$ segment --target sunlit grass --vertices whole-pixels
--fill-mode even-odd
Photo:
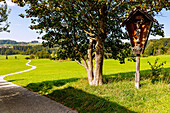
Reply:
[[[8,59],[7,60],[5,55],[0,55],[0,75],[2,75],[16,72],[25,70],[30,68],[31,67],[24,65],[29,61],[27,60],[23,59],[27,56],[25,55],[8,55]],[[16,59],[15,60],[15,56],[18,58]]]
[[[144,77],[149,74],[150,67],[147,62],[148,60],[153,64],[155,60],[158,57],[160,58],[159,63],[166,60],[166,64],[164,66],[167,72],[170,72],[170,55],[165,56],[150,57],[141,58],[141,78],[145,78],[141,80],[141,85],[140,89],[135,89],[134,84],[134,75],[136,68],[136,63],[127,61],[125,64],[119,64],[119,62],[111,59],[104,60],[104,75],[103,77],[104,85],[100,86],[89,86],[88,84],[86,72],[84,68],[75,62],[71,61],[61,62],[57,61],[53,61],[46,59],[40,59],[32,60],[31,65],[37,66],[36,69],[29,72],[11,76],[6,77],[5,79],[13,82],[16,84],[26,87],[31,90],[47,96],[67,106],[75,109],[80,112],[97,112],[101,113],[106,112],[106,113],[115,112],[120,112],[124,113],[125,112],[158,113],[160,112],[165,113],[170,111],[170,89],[169,84],[163,81],[152,84],[150,80]],[[23,59],[22,61],[27,61]]]

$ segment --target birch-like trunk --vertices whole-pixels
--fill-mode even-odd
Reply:
[[[101,7],[101,9],[99,9],[99,21],[98,36],[96,38],[95,57],[95,63],[94,78],[93,83],[94,81],[94,85],[102,85],[103,83],[102,79],[103,73],[103,63],[104,49],[104,45],[106,37],[107,37],[106,33],[106,29],[107,15],[107,11],[106,13],[107,8],[106,4],[103,4]]]
[[[96,85],[102,85],[103,84],[102,80],[103,72],[102,73],[103,67],[103,62],[104,48],[104,40],[100,42],[96,42],[98,43],[96,48],[95,57],[95,65],[94,76],[94,80],[93,81],[94,85],[98,86]]]
[[[87,58],[88,64],[88,68],[87,72],[89,84],[92,85],[93,85],[93,76],[94,78],[93,71],[93,60],[92,56],[93,48],[93,40],[89,39],[89,44],[88,51],[87,55],[88,53],[88,60]]]

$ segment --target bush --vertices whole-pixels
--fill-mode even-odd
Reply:
[[[134,57],[129,57],[127,60],[131,62],[136,62],[136,58]]]
[[[25,57],[26,60],[30,59],[30,57]]]
[[[146,54],[142,54],[141,57],[148,57],[148,55]]]
[[[56,58],[54,57],[50,57],[50,60],[56,60]]]
[[[158,65],[157,64],[159,59],[158,58],[154,61],[156,62],[152,65],[148,60],[148,64],[151,66],[151,70],[150,73],[148,77],[151,79],[152,83],[155,83],[155,81],[159,81],[163,76],[164,78],[165,73],[163,73],[162,68],[163,70],[163,65],[166,64],[166,61],[163,62]]]
[[[32,53],[30,56],[30,59],[35,59],[35,57]]]

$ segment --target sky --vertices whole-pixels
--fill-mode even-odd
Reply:
[[[10,0],[7,0],[8,8],[12,9],[11,10],[11,14],[10,12],[8,19],[8,22],[11,22],[10,27],[9,26],[10,33],[4,32],[0,32],[0,40],[4,39],[8,39],[18,41],[22,41],[29,42],[35,40],[41,42],[41,40],[36,38],[40,35],[34,30],[29,29],[29,27],[31,23],[30,19],[24,18],[24,19],[18,16],[20,14],[25,12],[26,7],[19,7],[16,5],[10,2]],[[170,38],[170,11],[167,11],[163,10],[162,12],[161,10],[162,16],[156,16],[155,18],[160,24],[164,24],[165,39],[166,38]],[[155,37],[150,35],[149,38],[150,39],[158,39],[163,37],[157,36]]]

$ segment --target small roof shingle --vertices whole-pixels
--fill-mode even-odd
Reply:
[[[135,8],[129,15],[129,16],[125,19],[124,20],[121,24],[122,25],[124,25],[131,20],[134,15],[138,12],[143,13],[141,14],[145,15],[145,17],[149,20],[153,21],[154,22],[159,22],[155,19],[149,14],[145,11],[139,6]]]

